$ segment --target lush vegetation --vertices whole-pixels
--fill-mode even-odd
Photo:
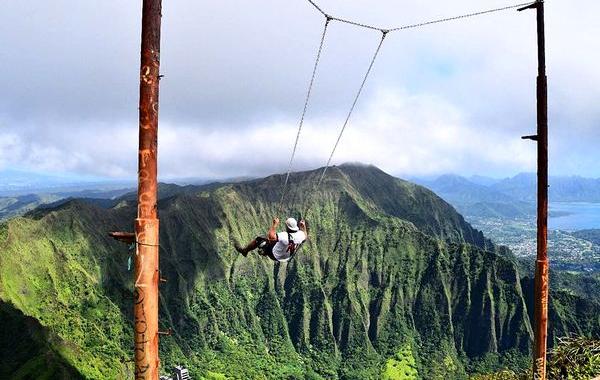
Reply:
[[[80,378],[76,370],[71,367],[59,354],[55,352],[49,342],[54,341],[58,338],[45,329],[33,318],[27,317],[11,305],[0,301],[0,320],[2,324],[0,331],[0,378],[16,380],[39,379],[76,379]]]
[[[591,380],[589,379],[600,377],[600,341],[580,336],[581,337],[572,337],[560,338],[558,343],[554,349],[550,352],[547,368],[547,376],[549,380]],[[532,378],[532,369],[521,372],[506,369],[504,370],[490,374],[473,376],[471,380],[528,380]]]
[[[0,197],[0,221],[7,219],[14,216],[23,214],[34,209],[40,205],[50,203],[59,200],[61,196],[50,194],[38,195],[32,194],[26,195],[8,197]]]
[[[394,357],[387,360],[383,369],[381,376],[382,380],[403,380],[418,379],[418,371],[415,359],[413,355],[411,346],[407,344],[399,350]]]
[[[161,360],[164,365],[187,364],[195,378],[218,379],[231,378],[268,379],[466,378],[468,374],[504,368],[525,368],[532,338],[527,293],[529,281],[522,282],[517,267],[509,255],[494,253],[495,248],[479,231],[473,230],[453,208],[426,189],[389,176],[375,168],[349,166],[333,169],[321,189],[311,192],[317,172],[300,173],[291,177],[290,214],[295,216],[307,206],[311,240],[290,264],[275,264],[254,254],[245,259],[233,250],[233,240],[245,241],[264,231],[276,209],[282,178],[278,176],[237,184],[180,190],[171,187],[159,204],[161,224],[161,273],[169,280],[161,289],[161,327],[172,327],[175,335],[161,339]],[[37,321],[51,337],[47,348],[86,379],[131,378],[131,272],[127,271],[128,249],[107,238],[106,231],[130,230],[136,207],[127,196],[106,209],[81,201],[69,201],[53,209],[38,211],[0,225],[0,299]],[[600,306],[573,293],[568,301],[581,307],[572,313],[558,300],[550,305],[556,325],[565,330],[576,328],[588,333]],[[582,318],[576,325],[561,318]]]

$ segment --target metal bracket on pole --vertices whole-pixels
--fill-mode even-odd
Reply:
[[[170,328],[165,331],[158,331],[158,334],[161,335],[171,336],[173,332],[172,328]]]
[[[130,232],[109,232],[108,235],[114,239],[121,242],[128,244],[131,244],[135,242],[135,234]]]
[[[520,12],[529,9],[535,9],[543,2],[541,1],[537,1],[533,3],[528,5],[521,8],[519,8],[516,10]]]
[[[536,135],[529,135],[525,136],[522,136],[521,139],[525,140],[529,140],[538,141],[538,136]]]

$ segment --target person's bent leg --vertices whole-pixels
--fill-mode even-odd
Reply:
[[[236,241],[235,245],[235,249],[245,257],[247,256],[248,252],[249,252],[257,248],[258,248],[259,243],[256,238],[255,240],[254,238],[246,247],[241,247]]]

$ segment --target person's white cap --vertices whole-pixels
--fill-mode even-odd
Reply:
[[[290,230],[295,232],[299,230],[298,225],[296,219],[290,217],[290,218],[287,219],[285,223],[287,228]]]

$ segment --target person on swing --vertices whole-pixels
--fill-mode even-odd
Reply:
[[[283,262],[289,261],[298,250],[300,246],[308,237],[305,221],[301,220],[299,223],[293,218],[288,218],[285,223],[286,231],[282,232],[277,232],[277,228],[281,222],[278,218],[274,218],[266,237],[258,236],[245,247],[241,247],[236,241],[235,246],[237,251],[246,257],[249,252],[258,248],[260,249],[259,254],[263,256],[267,256],[274,261]]]

